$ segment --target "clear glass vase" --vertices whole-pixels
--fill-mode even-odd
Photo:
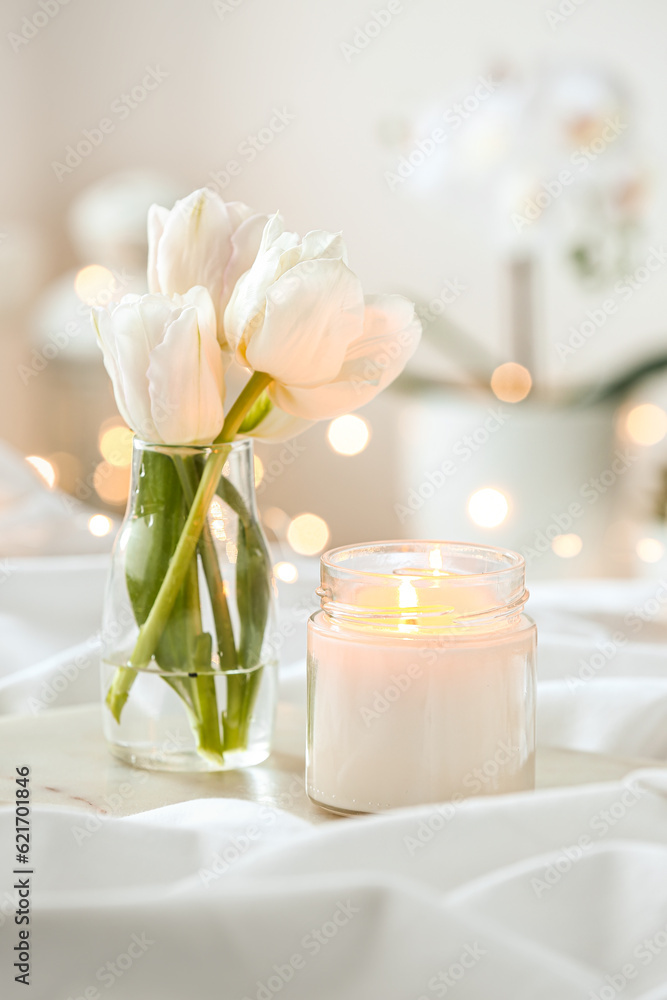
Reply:
[[[126,516],[114,546],[103,619],[102,684],[104,731],[112,753],[137,767],[183,771],[224,770],[258,764],[270,754],[277,694],[275,590],[267,545],[258,518],[255,500],[253,446],[250,440],[204,447],[157,446],[135,439],[130,494]],[[183,550],[183,537],[191,538],[191,549]]]

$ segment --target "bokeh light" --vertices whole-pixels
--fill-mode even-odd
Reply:
[[[109,534],[113,527],[113,523],[110,518],[100,514],[96,514],[91,517],[88,522],[88,529],[91,534],[96,537],[103,537]]]
[[[124,425],[118,424],[101,430],[98,443],[100,452],[106,461],[115,466],[123,468],[131,464],[134,433]]]
[[[211,531],[214,537],[220,541],[227,539],[223,508],[220,500],[214,496],[209,508],[209,515]]]
[[[38,474],[45,484],[51,489],[55,486],[57,475],[57,471],[53,463],[40,456],[32,455],[26,457],[26,460]]]
[[[267,528],[277,536],[283,536],[287,529],[290,519],[288,514],[280,508],[273,506],[267,508],[262,514],[262,518]]]
[[[470,517],[475,524],[482,527],[495,527],[503,523],[509,513],[509,503],[507,497],[500,491],[493,488],[484,488],[473,493],[468,502],[468,512]]]
[[[256,487],[261,483],[264,476],[264,466],[262,460],[256,454],[253,459],[254,463],[254,482]]]
[[[655,563],[660,561],[664,554],[665,549],[663,543],[657,539],[649,537],[638,540],[636,547],[636,553],[640,560],[646,563]]]
[[[297,568],[293,563],[286,561],[280,561],[274,565],[273,569],[275,577],[279,580],[286,583],[295,583],[298,579],[298,572]]]
[[[74,289],[77,296],[84,303],[91,306],[105,306],[112,300],[115,281],[112,272],[102,265],[92,264],[81,269],[77,274],[74,281]]]
[[[327,435],[328,441],[333,450],[340,455],[349,456],[361,453],[366,447],[370,438],[370,428],[367,422],[362,418],[353,414],[349,414],[338,417],[331,422],[328,428]]]
[[[634,443],[644,446],[649,446],[657,443],[663,439],[667,433],[667,413],[660,407],[652,403],[647,403],[634,406],[626,416],[625,427],[628,435]]]
[[[63,451],[57,451],[47,456],[49,462],[53,467],[56,473],[56,483],[61,490],[73,492],[76,488],[78,479],[82,476],[82,464],[80,459],[74,455]]]
[[[556,535],[551,542],[552,551],[558,556],[562,558],[571,558],[577,556],[581,551],[583,546],[583,542],[580,536],[574,533]]]
[[[512,403],[518,402],[526,398],[532,389],[532,378],[528,369],[518,363],[508,362],[497,367],[494,371],[491,378],[491,389],[499,400]]]
[[[315,555],[324,550],[329,538],[329,529],[327,524],[320,516],[310,513],[304,513],[297,516],[290,522],[287,532],[287,540],[294,551],[302,555]]]
[[[128,466],[123,467],[115,466],[105,461],[98,464],[93,475],[93,485],[96,492],[103,501],[112,505],[121,505],[125,503],[129,494],[130,480],[130,470]]]

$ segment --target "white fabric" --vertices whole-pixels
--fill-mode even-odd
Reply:
[[[434,806],[315,827],[261,804],[211,798],[122,819],[97,820],[80,811],[33,808],[32,987],[13,984],[16,896],[10,871],[15,833],[13,809],[0,810],[0,995],[46,1000],[105,997],[109,988],[118,1000],[273,1000],[428,1000],[443,996],[464,1000],[667,1000],[667,768],[639,771],[623,782],[467,801],[456,807]],[[543,744],[667,762],[667,583],[590,581],[536,586],[530,608],[539,625],[538,739]],[[38,712],[98,699],[99,621],[107,563],[104,557],[5,560],[0,585],[0,714]],[[297,621],[296,635],[285,635],[280,696],[298,705],[305,699],[303,642],[316,576],[316,563],[300,563],[299,584],[281,586],[284,622]],[[3,761],[8,775],[15,762]]]
[[[429,807],[310,829],[305,823],[261,805],[225,799],[193,802],[87,828],[81,812],[38,808],[32,815],[35,834],[32,924],[33,972],[30,993],[37,1000],[104,996],[111,985],[121,1000],[184,1000],[268,1000],[279,993],[294,1000],[414,1000],[449,995],[465,1000],[583,1000],[590,997],[667,998],[667,771],[639,772],[623,785],[610,784],[500,798],[469,800],[450,813]],[[6,981],[17,930],[8,919],[0,933],[0,968]],[[15,825],[11,812],[0,811],[0,848],[10,858]],[[14,911],[11,883],[3,868],[3,915]],[[28,995],[12,983],[2,997]]]

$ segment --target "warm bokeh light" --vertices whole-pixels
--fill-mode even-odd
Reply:
[[[358,454],[366,448],[370,438],[370,429],[368,424],[362,417],[351,414],[338,417],[330,423],[327,433],[328,442],[334,451],[345,456],[350,456]]]
[[[98,443],[100,452],[106,461],[114,466],[123,467],[130,465],[132,460],[133,432],[124,425],[117,425],[101,430]]]
[[[583,542],[580,536],[574,533],[556,535],[552,541],[551,545],[553,553],[562,558],[571,558],[577,556],[581,551],[583,546]]]
[[[88,522],[88,529],[93,536],[98,537],[103,537],[110,533],[114,524],[109,518],[104,515],[98,514],[92,516]]]
[[[646,563],[655,563],[661,560],[665,550],[662,542],[654,538],[646,537],[638,541],[636,547],[636,552],[639,559]]]
[[[652,403],[645,403],[634,407],[627,415],[625,423],[627,434],[634,443],[645,446],[649,446],[657,443],[663,439],[667,433],[667,413],[660,407]]]
[[[293,563],[286,561],[281,561],[276,563],[273,568],[275,577],[279,580],[286,583],[295,583],[298,579],[298,572],[297,568]]]
[[[104,306],[111,301],[115,280],[112,272],[102,265],[92,264],[81,269],[77,274],[74,281],[74,289],[77,296],[81,301],[88,305]]]
[[[33,467],[40,477],[51,490],[56,482],[57,473],[53,463],[40,456],[32,455],[26,457],[26,461]]]
[[[79,458],[74,455],[67,452],[58,451],[52,453],[47,456],[49,463],[53,466],[56,473],[56,481],[59,488],[65,491],[73,492],[77,485],[77,480],[83,475],[82,464]]]
[[[262,461],[256,454],[253,459],[254,463],[254,478],[255,486],[257,486],[261,483],[264,476],[264,466]]]
[[[501,524],[507,517],[509,510],[509,503],[507,497],[499,490],[492,488],[484,488],[473,493],[468,502],[468,513],[474,523],[482,527],[495,527]]]
[[[211,532],[216,539],[221,540],[226,540],[226,532],[223,509],[220,500],[214,496],[209,508]]]
[[[130,470],[129,466],[121,467],[112,465],[105,461],[98,464],[93,475],[93,485],[96,492],[101,499],[109,504],[118,505],[124,504],[128,497],[130,484]]]
[[[494,371],[491,378],[491,389],[499,400],[512,403],[518,402],[526,398],[532,389],[532,378],[527,368],[515,362],[507,362],[497,367]]]
[[[282,536],[286,532],[289,522],[289,516],[285,511],[277,507],[273,506],[267,508],[262,515],[264,523],[276,536]]]
[[[322,518],[312,513],[305,513],[297,516],[290,522],[287,532],[287,540],[291,547],[298,553],[302,555],[314,555],[320,553],[325,547],[329,538],[329,531],[328,526]]]

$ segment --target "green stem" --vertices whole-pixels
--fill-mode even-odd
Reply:
[[[232,622],[214,542],[209,525],[205,522],[198,545],[211,602],[212,612],[216,630],[216,637],[221,663],[221,668],[225,670],[234,670],[237,665],[237,657]],[[175,457],[174,459],[188,507],[192,506],[198,481],[197,473],[188,460]]]
[[[143,669],[149,664],[182,585],[189,564],[194,554],[230,448],[224,448],[208,457],[205,467],[184,527],[157,596],[145,623],[140,629],[138,638],[129,663],[133,669]],[[247,411],[271,381],[271,377],[263,373],[255,371],[226,416],[222,430],[215,443],[231,445]]]
[[[190,678],[193,703],[196,707],[196,726],[198,750],[201,755],[217,763],[222,761],[222,747],[215,681],[214,677],[211,673],[211,636],[202,634],[202,624],[197,561],[195,555],[187,570],[185,584],[187,612],[191,624],[190,634],[196,636],[195,647],[190,654],[196,672],[194,677]]]

